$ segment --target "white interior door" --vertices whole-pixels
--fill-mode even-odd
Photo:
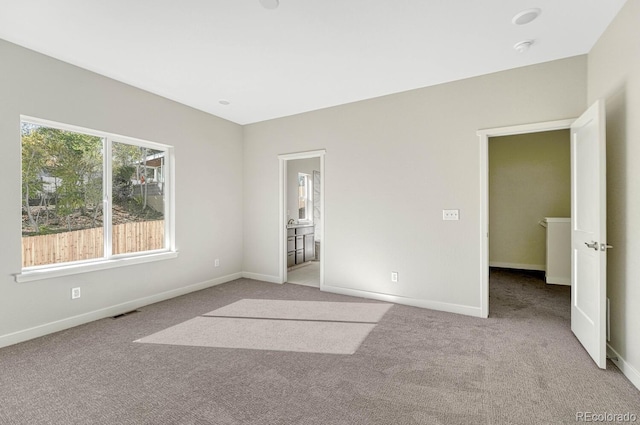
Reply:
[[[579,118],[571,125],[572,215],[572,228],[571,237],[572,249],[571,262],[572,266],[571,281],[571,329],[599,367],[606,368],[606,253],[607,249],[606,236],[606,178],[605,115],[603,100],[594,104]]]

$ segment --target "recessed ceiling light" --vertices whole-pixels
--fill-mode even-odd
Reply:
[[[527,51],[534,44],[534,40],[527,40],[516,43],[513,47],[519,53],[523,53]]]
[[[261,5],[265,8],[268,9],[276,9],[279,5],[279,0],[260,0]]]
[[[223,99],[221,99],[219,100],[219,104],[220,104],[225,106],[230,105],[231,102],[227,100]]]
[[[524,25],[529,23],[536,19],[541,13],[541,9],[537,8],[531,8],[533,9],[528,9],[520,12],[513,17],[512,23],[516,25]]]

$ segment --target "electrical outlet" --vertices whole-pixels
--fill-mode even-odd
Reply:
[[[214,267],[219,267],[220,263],[219,259],[215,259],[214,262]]]
[[[391,275],[391,281],[394,282],[398,282],[398,272],[392,272]]]
[[[457,209],[447,209],[443,210],[443,220],[459,220],[459,210]]]
[[[81,297],[81,291],[80,287],[76,287],[71,289],[71,299],[77,299]]]

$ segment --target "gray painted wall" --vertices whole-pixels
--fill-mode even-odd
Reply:
[[[628,1],[613,22],[588,55],[588,98],[590,103],[601,98],[606,100],[607,116],[607,217],[608,243],[615,247],[608,251],[608,294],[611,304],[611,346],[624,361],[621,367],[633,372],[635,386],[640,387],[640,261],[640,166],[640,58],[639,42],[640,36],[640,1]]]
[[[364,295],[388,294],[398,301],[471,314],[480,314],[480,225],[479,140],[476,132],[480,129],[578,117],[586,108],[586,57],[582,56],[498,73],[245,126],[244,176],[245,192],[245,230],[244,271],[278,278],[278,155],[325,148],[325,284],[333,290]],[[460,221],[442,222],[442,209],[460,208]],[[399,283],[390,282],[390,271],[399,272]]]
[[[2,244],[0,260],[0,346],[93,319],[118,313],[158,299],[195,289],[189,285],[210,285],[242,271],[242,194],[243,168],[242,127],[232,123],[0,40],[2,64],[0,71],[0,141],[2,145],[0,191],[0,240]],[[21,270],[20,114],[96,129],[175,146],[176,162],[176,245],[180,254],[176,259],[26,283],[15,283],[13,275]],[[69,288],[81,286],[82,298],[71,301]],[[213,258],[220,258],[220,268],[213,268]]]

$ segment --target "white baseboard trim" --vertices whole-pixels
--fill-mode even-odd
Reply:
[[[525,270],[544,271],[546,270],[546,267],[543,263],[542,265],[536,264],[525,264],[517,263],[495,262],[489,262],[489,266],[492,267],[504,268],[515,269]]]
[[[281,277],[255,273],[247,272],[242,272],[242,277],[244,278],[256,280],[263,281],[271,283],[276,283],[281,284],[283,283],[280,278]]]
[[[571,279],[566,277],[559,277],[547,276],[546,279],[546,283],[549,284],[566,285],[570,286],[571,284]]]
[[[618,368],[631,382],[639,391],[640,389],[640,372],[631,365],[625,361],[625,359],[614,349],[607,343],[607,350],[610,356],[611,357],[617,357],[617,360],[611,359],[612,361]]]
[[[0,348],[15,344],[46,335],[94,321],[131,311],[141,307],[169,299],[238,279],[242,277],[242,273],[235,273],[229,275],[160,293],[89,312],[36,326],[31,328],[18,331],[0,336]]]
[[[480,307],[474,307],[462,305],[439,302],[421,299],[417,299],[387,294],[358,290],[326,285],[323,285],[321,289],[323,291],[344,295],[373,299],[411,306],[447,312],[476,317],[482,317]]]

